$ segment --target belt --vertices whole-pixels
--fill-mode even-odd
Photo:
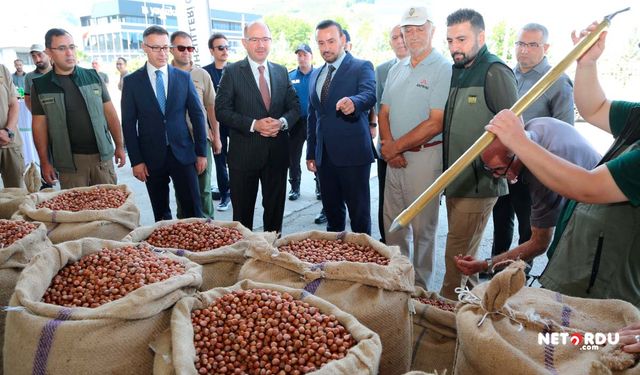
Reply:
[[[427,143],[420,145],[417,146],[406,151],[413,152],[418,152],[422,150],[423,149],[431,147],[442,144],[442,141],[434,141],[436,142]]]

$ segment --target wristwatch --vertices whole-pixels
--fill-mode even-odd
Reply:
[[[486,271],[487,273],[492,274],[494,273],[493,267],[494,263],[492,258],[490,257],[491,258],[486,258],[485,261],[486,262],[488,267]]]
[[[12,139],[15,137],[15,133],[10,129],[6,128],[1,129],[5,131],[6,131],[8,135],[9,138]]]
[[[281,125],[280,130],[288,130],[288,127],[285,121],[281,118],[280,121]]]

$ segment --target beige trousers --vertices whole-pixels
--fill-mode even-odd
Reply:
[[[446,200],[449,230],[447,236],[445,255],[445,259],[446,271],[442,288],[440,294],[444,297],[454,300],[458,299],[454,289],[462,285],[463,274],[456,268],[454,257],[456,255],[467,255],[476,256],[482,237],[493,207],[497,201],[497,197],[481,198],[451,198],[447,197]],[[469,282],[473,285],[478,284],[478,275],[469,276]]]

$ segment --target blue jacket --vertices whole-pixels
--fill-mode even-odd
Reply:
[[[164,166],[167,149],[167,142],[177,160],[184,165],[195,163],[197,156],[206,157],[206,142],[205,119],[195,87],[188,73],[168,65],[168,87],[165,114],[161,111],[147,73],[146,65],[124,78],[121,105],[123,133],[132,167],[144,162],[149,170],[157,170]],[[193,139],[189,132],[186,120],[187,112],[193,127]]]
[[[357,166],[374,162],[368,118],[369,110],[376,104],[375,80],[373,66],[371,62],[354,58],[351,54],[347,53],[338,70],[334,73],[326,102],[321,103],[316,91],[317,84],[322,84],[317,82],[321,69],[314,70],[310,79],[309,94],[309,112],[307,134],[307,160],[315,160],[317,166],[322,164],[324,148],[326,148],[332,163],[337,166]],[[344,115],[341,111],[336,111],[336,103],[344,97],[349,97],[355,105],[355,112],[349,115]]]

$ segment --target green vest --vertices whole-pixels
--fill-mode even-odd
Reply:
[[[544,287],[567,295],[586,298],[622,299],[640,308],[640,207],[635,207],[628,202],[609,204],[589,204],[572,202],[565,207],[566,215],[571,215],[567,223],[558,226],[556,237],[549,251],[550,260],[540,280]],[[602,163],[632,150],[640,149],[640,130],[637,126],[640,120],[640,110],[630,115],[623,132],[603,159]]]
[[[495,115],[487,105],[485,95],[485,79],[490,66],[497,63],[504,64],[498,57],[488,52],[487,47],[483,46],[480,50],[471,68],[453,68],[450,91],[445,110],[445,116],[443,138],[443,165],[445,169],[455,162],[485,131],[484,127]],[[448,197],[486,198],[505,195],[508,191],[507,183],[504,178],[494,178],[485,172],[481,161],[477,158],[470,165],[463,169],[459,176],[446,188],[445,193]]]
[[[33,80],[33,84],[37,92],[38,98],[46,115],[48,124],[48,136],[53,166],[60,172],[76,172],[76,167],[73,160],[67,126],[64,92],[53,69],[44,75]],[[101,160],[107,160],[114,156],[114,150],[105,115],[102,99],[102,82],[95,71],[76,67],[71,78],[78,87],[84,99],[91,121],[91,125],[94,131]]]

